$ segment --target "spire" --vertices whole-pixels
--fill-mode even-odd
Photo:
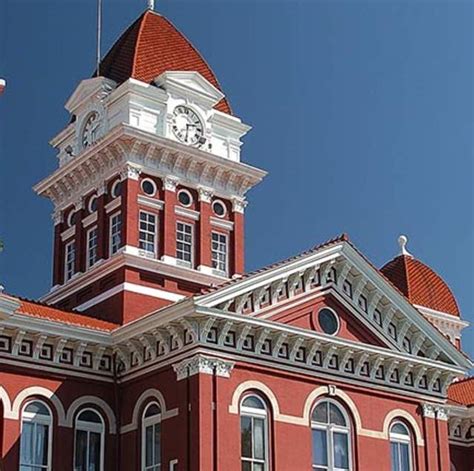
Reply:
[[[398,239],[398,241],[400,248],[400,255],[404,255],[406,256],[413,257],[413,256],[406,248],[408,241],[407,237],[404,235],[400,235]]]
[[[153,11],[155,7],[155,0],[147,0],[148,4],[148,9]]]

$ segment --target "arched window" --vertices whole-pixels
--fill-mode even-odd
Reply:
[[[151,403],[146,408],[143,415],[142,426],[142,471],[159,471],[161,468],[161,407],[156,403]]]
[[[408,428],[401,422],[394,422],[390,429],[390,443],[391,451],[392,471],[412,471],[412,461],[411,438]]]
[[[104,422],[101,416],[95,411],[91,409],[85,409],[77,416],[75,427],[75,450],[74,471],[103,471],[104,467]]]
[[[32,401],[25,405],[22,414],[20,456],[20,471],[51,471],[52,430],[52,415],[50,410],[43,402],[37,401]]]
[[[325,400],[316,405],[311,418],[312,438],[313,462],[312,468],[316,471],[344,471],[351,470],[351,447],[350,422],[344,410],[335,402],[331,400]]]
[[[268,416],[266,407],[263,401],[257,396],[251,395],[244,398],[241,404],[240,417],[241,415],[241,453],[242,471],[268,471]]]

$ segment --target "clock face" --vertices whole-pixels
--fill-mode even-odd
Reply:
[[[85,148],[94,144],[99,136],[99,131],[101,123],[100,122],[100,118],[98,113],[94,111],[87,118],[83,128],[82,137],[82,144],[84,148]]]
[[[201,120],[195,111],[185,106],[181,105],[175,108],[173,113],[172,128],[174,135],[182,142],[191,145],[200,145],[205,142],[204,131],[204,127]]]

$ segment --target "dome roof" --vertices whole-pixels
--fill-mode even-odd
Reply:
[[[429,267],[412,256],[406,254],[402,254],[393,259],[381,268],[381,272],[408,298],[411,303],[417,305],[459,317],[460,313],[455,297],[444,280]]]
[[[214,74],[204,59],[194,47],[175,27],[171,22],[156,12],[147,10],[121,35],[101,62],[100,75],[111,79],[120,84],[131,78],[150,83],[158,76],[167,71],[194,71],[198,72],[215,87],[222,91]],[[228,101],[224,98],[214,107],[220,111],[231,114],[231,110]]]

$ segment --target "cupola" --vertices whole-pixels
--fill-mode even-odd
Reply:
[[[468,324],[461,320],[459,308],[455,297],[446,282],[431,268],[421,261],[415,258],[407,249],[407,238],[403,235],[399,237],[400,254],[381,268],[381,272],[403,293],[414,306],[455,343],[460,340],[460,330]]]

